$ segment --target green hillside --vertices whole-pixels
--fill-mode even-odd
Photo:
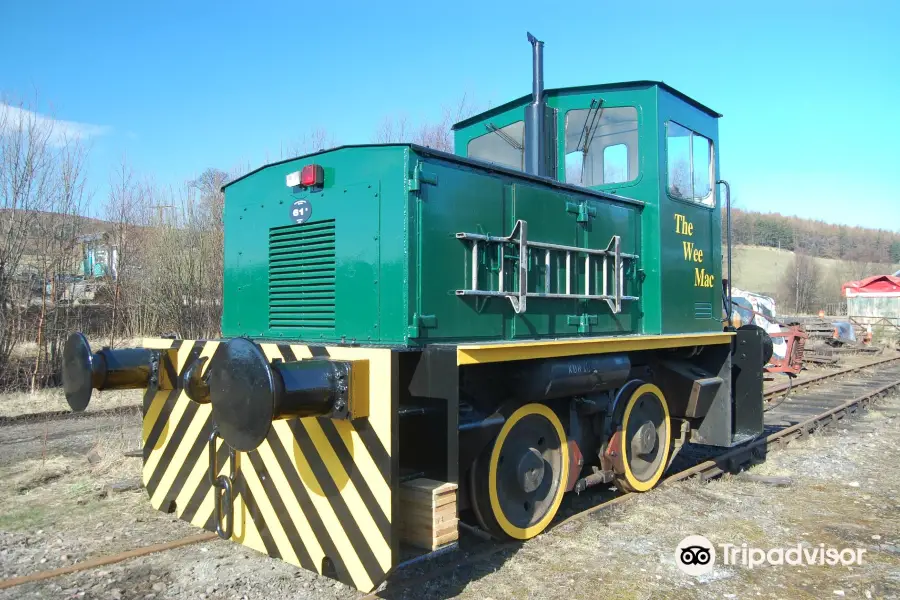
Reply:
[[[778,301],[790,296],[788,289],[795,265],[795,252],[768,247],[740,245],[734,247],[733,268],[733,285],[742,289],[772,296]],[[825,304],[841,302],[840,290],[843,283],[872,275],[892,273],[900,269],[900,264],[891,264],[816,257],[811,259],[815,263],[817,300],[823,310]],[[784,310],[791,310],[786,306]]]

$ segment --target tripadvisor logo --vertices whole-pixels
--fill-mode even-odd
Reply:
[[[705,536],[691,535],[683,539],[678,545],[675,552],[676,565],[684,572],[693,576],[699,576],[708,573],[713,570],[716,558],[715,547]]]
[[[752,569],[763,565],[820,566],[841,566],[862,565],[866,548],[842,548],[828,547],[824,544],[812,545],[799,543],[793,546],[767,549],[750,547],[746,544],[738,545],[725,543],[718,545],[723,566],[740,566]],[[675,552],[676,565],[684,572],[693,576],[700,576],[713,570],[718,556],[715,547],[707,538],[698,535],[690,535],[682,540],[678,545]]]

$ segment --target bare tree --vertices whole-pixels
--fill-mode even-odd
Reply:
[[[875,264],[869,261],[859,260],[861,261],[848,261],[845,271],[845,275],[848,281],[851,280],[860,280],[880,273],[879,269],[882,265]]]
[[[116,258],[110,257],[110,289],[111,315],[109,325],[109,345],[114,346],[117,334],[125,335],[123,324],[127,323],[123,314],[127,305],[122,293],[129,288],[132,280],[136,276],[133,249],[134,236],[139,219],[145,221],[150,212],[141,210],[145,208],[159,209],[159,206],[150,207],[146,201],[146,188],[135,181],[134,175],[124,155],[110,179],[110,191],[104,208],[106,219],[110,224],[109,237],[112,250]]]
[[[373,141],[377,143],[399,143],[411,141],[412,133],[406,115],[396,117],[385,117],[376,132]]]
[[[199,326],[205,336],[219,335],[221,322],[223,290],[224,266],[224,194],[222,187],[229,182],[231,178],[228,173],[217,169],[209,168],[198,178],[189,183],[189,187],[197,193],[198,208],[193,222],[201,243],[201,254],[205,267],[201,281],[200,297],[205,299],[200,308]]]
[[[819,277],[819,267],[814,258],[805,254],[797,253],[782,277],[781,286],[781,295],[786,304],[793,307],[795,313],[799,314],[811,311],[818,299],[817,292]]]
[[[444,107],[440,119],[434,123],[425,122],[415,127],[411,126],[406,116],[394,117],[388,117],[384,119],[375,134],[374,141],[378,143],[413,143],[445,152],[454,152],[452,125],[477,112],[475,107],[465,93],[459,100],[452,105]]]
[[[37,346],[30,384],[32,392],[44,385],[59,368],[60,346],[67,332],[69,311],[61,311],[59,301],[68,276],[75,272],[77,260],[75,252],[84,206],[85,166],[87,150],[78,139],[70,139],[63,136],[61,145],[56,152],[53,184],[47,190],[45,212],[38,214],[31,232],[33,262],[40,273],[40,306],[32,336]]]
[[[8,379],[9,360],[14,346],[23,339],[27,313],[34,285],[43,285],[40,279],[40,268],[26,259],[29,243],[39,216],[48,209],[55,176],[55,153],[51,142],[54,134],[52,120],[42,118],[23,102],[15,106],[0,102],[0,380]]]
[[[159,321],[164,330],[173,331],[185,337],[211,337],[219,334],[222,304],[223,254],[223,218],[224,196],[220,188],[229,180],[227,173],[210,168],[195,180],[187,182],[181,188],[170,192],[175,208],[169,219],[158,224],[158,233],[154,235],[152,263],[147,265],[156,286],[156,303],[160,310]]]
[[[223,255],[223,221],[224,195],[221,188],[232,176],[218,169],[208,169],[199,177],[173,189],[150,185],[143,188],[142,195],[149,206],[164,207],[157,211],[149,211],[132,231],[130,238],[130,270],[140,276],[128,277],[120,276],[120,292],[119,311],[127,320],[127,330],[136,334],[157,334],[161,332],[194,338],[216,337],[219,333],[222,303]]]
[[[329,149],[337,145],[334,135],[329,131],[322,127],[316,127],[305,133],[301,137],[295,141],[287,144],[283,144],[281,149],[280,158],[284,159],[304,155]]]

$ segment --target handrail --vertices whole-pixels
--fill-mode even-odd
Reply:
[[[605,301],[614,314],[621,313],[623,301],[639,300],[639,296],[625,295],[624,261],[637,259],[639,255],[621,252],[621,236],[613,236],[604,250],[549,243],[529,241],[527,237],[527,221],[519,219],[508,236],[494,236],[483,234],[460,232],[455,235],[457,239],[471,242],[472,270],[469,289],[456,289],[456,296],[503,297],[508,298],[516,314],[526,313],[527,298],[600,300]],[[498,284],[496,290],[479,289],[478,264],[483,248],[490,244],[501,244]],[[544,291],[528,292],[528,249],[544,251]],[[518,245],[518,290],[509,292],[504,289],[505,265],[506,257],[501,247],[508,244]],[[565,253],[565,290],[552,292],[551,265],[551,252]],[[584,293],[572,293],[572,266],[573,254],[584,255]],[[602,258],[602,284],[601,293],[593,293],[596,286],[591,280],[594,258]],[[608,290],[609,276],[608,258],[613,258],[612,291]]]

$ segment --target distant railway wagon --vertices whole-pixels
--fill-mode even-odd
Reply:
[[[92,351],[81,334],[71,335],[64,351],[64,386],[72,409],[84,410],[94,389],[146,388],[143,410],[143,478],[152,506],[241,544],[369,591],[403,563],[454,547],[459,518],[502,538],[531,539],[550,525],[566,493],[602,483],[637,492],[653,489],[684,442],[727,447],[755,438],[762,430],[762,374],[765,334],[755,327],[732,328],[722,314],[731,307],[722,271],[721,214],[727,202],[718,196],[718,113],[662,83],[646,81],[543,90],[542,43],[531,37],[534,63],[534,92],[455,125],[455,156],[410,144],[345,146],[267,165],[226,185],[222,340],[145,339],[142,348]]]

